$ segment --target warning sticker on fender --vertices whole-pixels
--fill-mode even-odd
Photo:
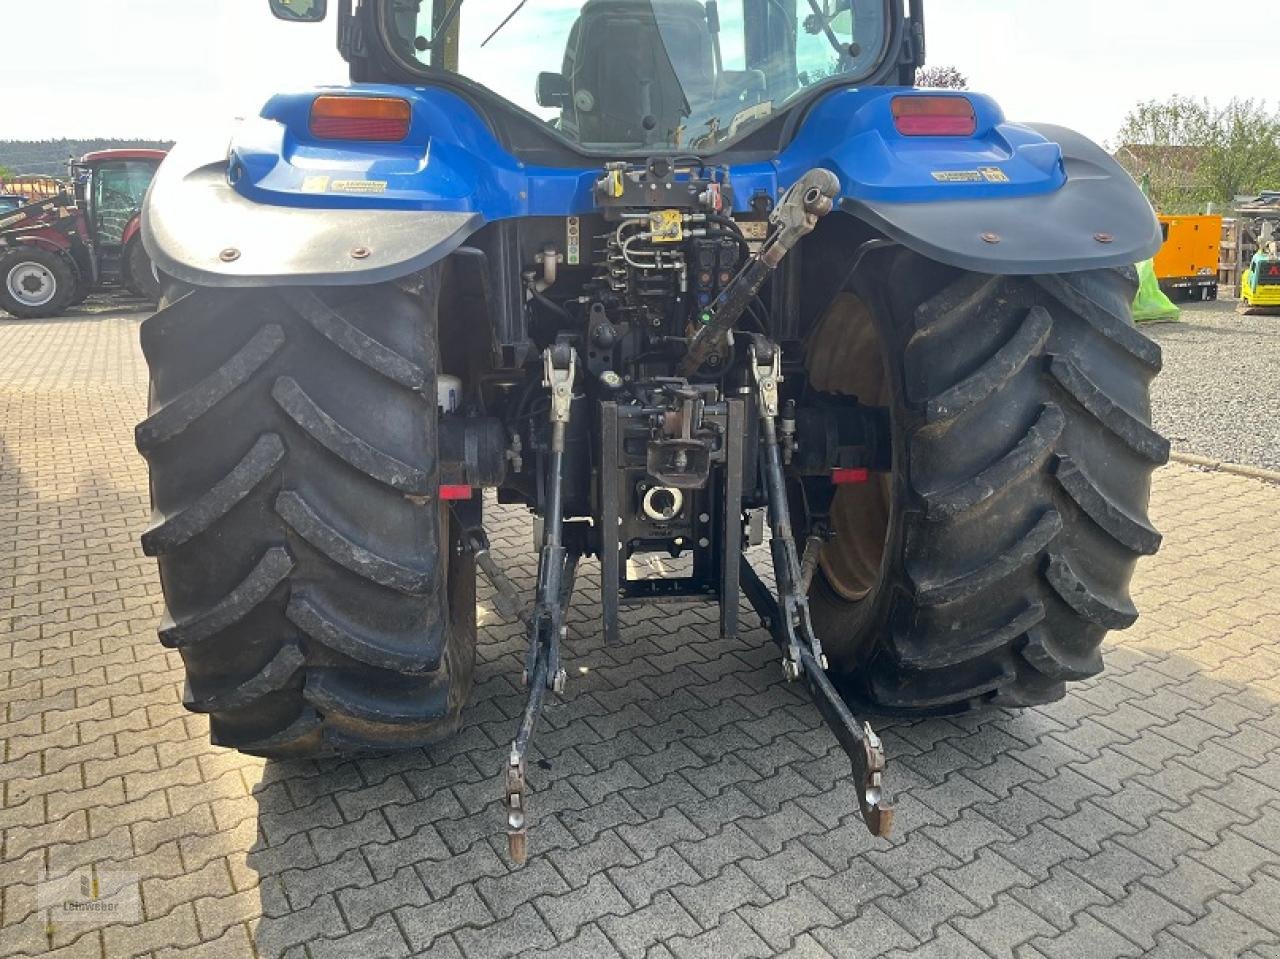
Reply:
[[[954,170],[932,171],[931,175],[937,182],[954,183],[1010,183],[1010,178],[1000,167],[983,167],[975,170]]]
[[[368,194],[376,194],[386,192],[388,181],[357,179],[349,180],[333,180],[329,188],[330,192]]]

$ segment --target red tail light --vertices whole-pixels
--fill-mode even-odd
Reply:
[[[869,482],[870,476],[869,468],[837,468],[832,471],[831,482],[835,485],[861,484]]]
[[[914,96],[896,96],[892,102],[894,122],[898,132],[905,136],[972,136],[976,131],[977,122],[973,105],[967,98],[959,96]]]
[[[403,140],[408,135],[411,116],[411,106],[405,99],[385,97],[320,96],[313,102],[310,119],[310,130],[316,138],[327,139],[396,142]]]

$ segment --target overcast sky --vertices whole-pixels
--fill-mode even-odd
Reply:
[[[319,25],[284,24],[271,19],[265,0],[50,0],[3,0],[5,34],[26,23],[40,43],[8,43],[0,65],[0,139],[104,136],[173,138],[230,116],[255,113],[271,92],[345,80],[345,67],[334,50],[333,21]],[[927,9],[930,63],[955,65],[970,77],[972,88],[995,95],[1011,119],[1053,122],[1075,128],[1100,141],[1113,138],[1128,109],[1141,99],[1180,93],[1219,101],[1268,91],[1264,79],[1274,79],[1274,54],[1244,27],[1270,5],[1238,0],[1026,0],[928,0]],[[500,18],[515,0],[469,0],[487,21]],[[49,32],[36,24],[48,22],[53,7],[59,24]],[[547,68],[558,67],[560,51],[547,51]],[[33,18],[15,16],[27,8]]]

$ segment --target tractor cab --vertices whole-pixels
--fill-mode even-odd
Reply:
[[[121,261],[125,247],[138,232],[142,202],[156,170],[167,154],[164,150],[124,149],[92,152],[69,164],[78,206],[81,210],[96,264],[95,274],[117,276],[122,272]]]
[[[507,139],[552,149],[536,141],[548,138],[579,154],[714,152],[741,143],[754,131],[785,125],[783,118],[834,86],[911,84],[923,42],[923,22],[917,15],[903,16],[901,0],[586,0],[582,2],[471,3],[448,0],[397,2],[340,0],[339,46],[355,81],[439,86],[492,106],[493,119]],[[326,5],[315,0],[272,0],[277,15],[292,19],[319,19]]]

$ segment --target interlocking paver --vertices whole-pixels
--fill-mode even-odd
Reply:
[[[608,940],[602,931],[597,926],[588,926],[572,938],[565,940],[553,948],[533,951],[527,954],[538,959],[614,959],[623,955]],[[645,959],[657,959],[652,954]]]
[[[1078,959],[1083,956],[1131,957],[1142,955],[1142,949],[1092,916],[1084,913],[1075,925],[1060,935],[1050,939],[1036,939],[1030,944],[1039,952],[1050,959]]]
[[[1172,927],[1173,934],[1207,955],[1234,955],[1242,953],[1254,946],[1280,941],[1280,936],[1254,922],[1246,916],[1219,902],[1210,903],[1208,913],[1187,926]]]
[[[467,927],[482,927],[494,921],[492,916],[473,888],[463,887],[451,895],[422,906],[401,906],[393,911],[414,950],[421,953],[431,948],[438,938],[455,930]]]
[[[766,959],[774,952],[745,922],[740,916],[730,916],[721,925],[690,939],[673,938],[667,945],[678,959],[700,959],[711,956],[724,957],[728,959]]]
[[[385,959],[411,955],[411,950],[391,915],[384,915],[366,928],[335,939],[319,939],[308,944],[307,949],[313,959],[346,959],[353,956],[375,956]]]
[[[5,950],[55,956],[318,956],[423,954],[442,959],[512,954],[677,959],[687,955],[926,956],[1280,955],[1280,607],[1269,584],[1280,578],[1280,486],[1174,465],[1155,475],[1152,513],[1167,539],[1160,555],[1140,563],[1132,594],[1143,615],[1133,630],[1107,638],[1108,671],[1060,702],[1021,713],[994,712],[883,726],[900,834],[889,844],[865,834],[847,761],[795,689],[781,682],[774,652],[748,614],[742,640],[721,640],[710,609],[629,610],[620,646],[605,649],[593,617],[596,568],[585,563],[566,650],[572,664],[589,665],[538,732],[531,864],[517,872],[505,861],[497,774],[522,697],[515,683],[523,632],[497,618],[484,584],[475,700],[460,736],[431,750],[348,761],[267,763],[207,745],[207,721],[181,709],[181,657],[157,645],[152,628],[162,609],[154,568],[136,545],[148,512],[145,465],[132,449],[131,428],[146,404],[136,316],[83,314],[67,320],[0,325],[0,922]],[[85,865],[137,874],[144,914],[131,922],[48,931],[34,900],[39,880]],[[523,511],[493,509],[493,549],[526,588],[534,573]]]
[[[831,929],[821,928],[814,931],[814,938],[833,954],[844,959],[878,956],[897,948],[907,948],[916,944],[914,937],[873,904],[859,910],[857,917],[842,925]]]
[[[605,917],[599,924],[615,947],[630,959],[644,955],[649,947],[675,936],[695,936],[701,931],[695,919],[684,910],[669,892],[663,891],[656,895],[648,905],[619,916]]]
[[[950,886],[935,876],[930,875],[924,877],[915,888],[897,897],[883,897],[877,901],[885,913],[923,942],[934,938],[940,926],[959,917],[973,917],[982,913],[982,908],[975,905]]]

